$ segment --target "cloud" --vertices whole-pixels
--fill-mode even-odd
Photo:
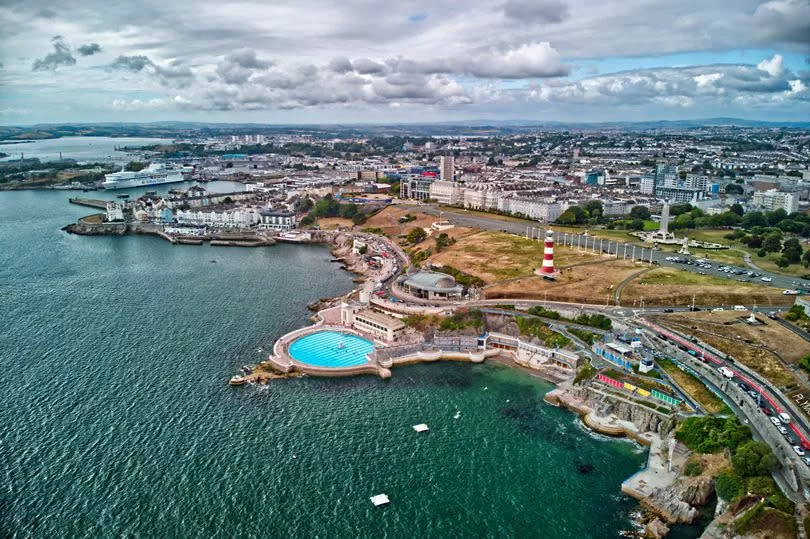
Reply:
[[[755,35],[766,41],[774,41],[810,45],[810,3],[806,0],[771,0],[760,5],[753,14],[751,27]]]
[[[553,103],[588,105],[621,105],[658,104],[666,106],[690,107],[697,102],[710,103],[720,106],[736,102],[762,104],[801,97],[806,90],[801,83],[791,82],[793,75],[782,67],[782,56],[776,55],[755,65],[735,64],[722,64],[673,68],[641,69],[586,78],[579,81],[564,81],[532,86],[528,96],[532,100]]]
[[[92,42],[94,43],[90,43],[82,45],[77,49],[78,53],[83,56],[90,56],[101,51],[101,47],[98,43]]]
[[[254,49],[242,49],[231,54],[224,58],[217,66],[216,71],[222,80],[229,84],[240,84],[246,82],[255,72],[268,69],[272,64],[272,62],[259,60]]]
[[[32,66],[32,71],[42,71],[55,70],[60,66],[71,66],[76,64],[76,60],[72,55],[69,48],[62,40],[62,36],[54,36],[52,40],[54,51],[42,58],[35,60]]]
[[[171,61],[166,65],[160,65],[155,63],[149,58],[143,55],[125,56],[123,55],[116,58],[109,68],[115,70],[123,70],[133,72],[142,72],[150,74],[156,77],[162,85],[180,88],[188,87],[194,79],[194,75],[190,68],[184,64],[183,60],[176,59]]]
[[[502,7],[504,13],[507,18],[523,23],[545,22],[546,23],[559,23],[568,18],[569,14],[568,6],[560,0],[507,0]]]
[[[117,57],[111,65],[112,69],[121,69],[136,72],[142,71],[147,66],[153,65],[151,61],[148,57],[140,55],[141,56],[126,56],[122,55]]]

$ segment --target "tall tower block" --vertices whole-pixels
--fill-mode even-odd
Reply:
[[[542,265],[540,269],[540,274],[545,275],[550,275],[555,273],[553,257],[554,247],[554,242],[552,230],[547,230],[544,242],[544,253]]]

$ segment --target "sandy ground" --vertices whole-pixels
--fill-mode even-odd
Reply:
[[[326,218],[318,218],[317,223],[322,230],[329,230],[336,229],[341,227],[351,229],[354,225],[351,219],[347,219],[338,217],[330,217]]]

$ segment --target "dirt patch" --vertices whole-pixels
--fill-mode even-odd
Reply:
[[[417,225],[428,230],[433,222],[439,221],[438,217],[425,214],[414,210],[410,210],[393,206],[389,206],[384,209],[370,218],[364,223],[363,228],[378,228],[383,230],[383,233],[391,237],[396,237],[400,235],[405,235]],[[406,223],[399,223],[400,218],[404,217],[409,214],[417,219]]]
[[[330,230],[340,228],[346,228],[351,229],[354,225],[351,219],[347,219],[338,217],[328,217],[324,218],[320,218],[316,221],[322,230]]]
[[[622,302],[626,304],[643,299],[645,305],[661,305],[665,306],[688,305],[694,300],[696,305],[725,305],[729,306],[737,304],[784,305],[791,303],[792,299],[784,295],[777,289],[757,284],[736,282],[716,277],[706,276],[671,268],[656,268],[642,277],[627,284],[622,293]]]
[[[702,406],[710,413],[716,414],[724,410],[726,406],[724,402],[712,392],[694,376],[688,373],[683,371],[673,363],[660,361],[659,364],[667,373],[674,380],[689,394],[691,398]]]
[[[799,336],[763,315],[756,315],[757,320],[762,324],[750,325],[745,322],[751,312],[724,311],[720,312],[706,312],[702,311],[694,313],[675,313],[660,316],[662,321],[672,320],[690,327],[695,327],[755,346],[761,346],[778,353],[786,362],[794,363],[810,352],[810,344]]]
[[[766,348],[762,348],[756,343],[749,344],[737,338],[736,325],[731,329],[727,326],[709,323],[710,317],[719,315],[724,313],[715,313],[699,312],[701,313],[678,314],[679,319],[673,319],[673,315],[664,315],[652,317],[657,323],[694,336],[715,348],[731,356],[736,360],[758,373],[779,387],[795,387],[799,384],[794,374],[787,369],[780,358],[774,353]],[[783,348],[778,348],[780,355]],[[738,315],[742,313],[732,313]]]
[[[531,274],[542,263],[544,246],[542,242],[507,233],[461,229],[469,232],[456,235],[456,243],[441,252],[430,257],[429,262],[453,266],[478,277],[488,283],[492,283]],[[559,267],[602,259],[601,255],[590,252],[580,252],[575,249],[557,247],[555,251],[555,264]]]
[[[578,303],[589,303],[596,304],[613,303],[613,295],[618,284],[630,275],[641,270],[643,266],[629,261],[606,259],[606,262],[577,266],[563,270],[556,281],[547,281],[537,276],[526,277],[495,285],[486,289],[486,298],[529,298]]]

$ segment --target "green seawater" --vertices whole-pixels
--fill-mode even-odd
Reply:
[[[0,536],[25,537],[614,537],[628,528],[637,503],[619,493],[620,482],[644,465],[646,451],[633,444],[589,434],[572,413],[543,404],[542,397],[552,386],[501,366],[448,363],[398,368],[388,382],[375,378],[277,380],[265,387],[229,387],[225,383],[242,365],[262,360],[278,336],[308,322],[307,302],[347,292],[353,276],[340,270],[324,247],[279,245],[260,249],[171,245],[155,237],[81,237],[58,230],[93,210],[67,204],[68,192],[1,192],[0,203]],[[368,497],[387,492],[392,504],[374,509]],[[410,426],[425,422],[431,432],[417,435]],[[592,473],[579,474],[580,463],[594,466]]]

